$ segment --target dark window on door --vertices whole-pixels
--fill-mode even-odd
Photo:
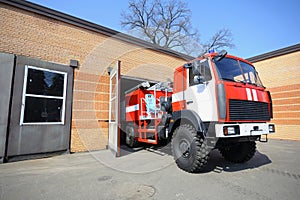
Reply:
[[[25,66],[25,72],[23,90],[23,94],[21,114],[21,124],[64,124],[65,108],[66,91],[67,79],[67,73],[51,70],[30,66]]]
[[[210,69],[208,61],[207,60],[203,62],[202,65],[200,72],[201,76],[204,76],[205,77],[205,81],[209,81],[212,80],[211,70]],[[197,84],[194,81],[194,77],[195,75],[193,74],[193,70],[191,69],[189,69],[189,85],[192,86]]]

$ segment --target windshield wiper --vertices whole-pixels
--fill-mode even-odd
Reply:
[[[235,80],[227,78],[220,78],[223,80],[227,81],[236,82]]]
[[[248,82],[246,83],[256,86],[258,86],[256,83]]]
[[[261,87],[265,88],[263,85],[255,83],[250,82],[247,84],[255,85],[253,86]]]
[[[246,84],[246,82],[242,80],[235,80],[227,78],[222,78],[222,80],[228,81],[241,83]]]
[[[235,80],[235,82],[237,82],[241,83],[246,84],[246,81],[244,80]]]

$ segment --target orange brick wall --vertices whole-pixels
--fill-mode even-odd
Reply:
[[[276,133],[271,138],[284,139],[300,140],[300,73],[300,51],[291,53],[284,55],[261,61],[253,63],[259,73],[262,80],[264,84],[271,92],[273,103],[274,118],[273,121],[277,127]]]
[[[69,24],[13,7],[0,3],[0,52],[12,53],[18,55],[22,55],[43,60],[62,64],[69,65],[70,59],[74,59],[78,60],[80,64],[79,69],[75,71],[74,85],[73,108],[72,133],[71,140],[71,151],[73,152],[102,149],[107,145],[108,131],[108,118],[109,78],[106,71],[107,67],[113,65],[119,60],[121,61],[121,68],[122,74],[156,80],[165,80],[172,77],[172,73],[174,68],[184,63],[184,59],[178,58],[149,49],[127,43],[114,38],[110,37]]]

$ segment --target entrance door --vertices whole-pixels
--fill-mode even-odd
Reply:
[[[109,131],[108,146],[111,151],[116,155],[114,156],[120,156],[120,90],[119,86],[120,74],[120,61],[118,61],[115,65],[110,68],[110,88],[109,109]]]
[[[21,56],[17,56],[15,67],[11,108],[8,136],[7,155],[8,159],[11,157],[53,152],[64,151],[68,151],[70,142],[71,118],[73,89],[73,81],[74,69],[68,66],[48,62]]]

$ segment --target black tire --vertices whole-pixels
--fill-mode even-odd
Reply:
[[[135,136],[134,129],[133,125],[130,125],[126,126],[126,134],[125,141],[128,146],[132,148],[136,146],[137,142],[135,139]]]
[[[203,138],[200,137],[194,127],[188,124],[184,124],[177,127],[173,135],[171,144],[173,156],[175,160],[178,167],[183,170],[191,173],[200,172],[206,166],[209,152],[206,143]]]
[[[219,148],[219,150],[223,157],[228,161],[236,163],[242,163],[250,160],[254,155],[256,151],[256,145],[255,141],[251,141],[247,142],[242,142],[226,147]]]

